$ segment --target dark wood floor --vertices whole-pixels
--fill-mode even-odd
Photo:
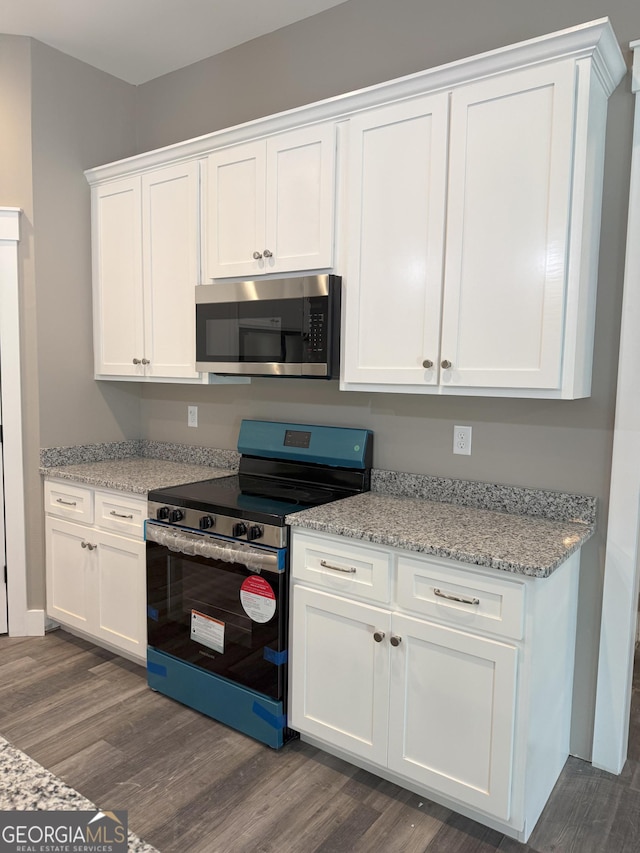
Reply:
[[[59,630],[41,638],[12,639],[0,636],[0,734],[102,808],[129,810],[129,828],[164,853],[337,853],[374,851],[400,853],[517,853],[639,853],[640,844],[640,696],[633,694],[630,758],[621,777],[609,775],[578,759],[570,759],[527,846],[519,843],[297,741],[276,752],[146,688],[144,669]]]

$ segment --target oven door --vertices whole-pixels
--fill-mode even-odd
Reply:
[[[286,683],[286,653],[287,619],[285,561],[285,549],[270,549],[183,530],[148,521],[146,529],[147,549],[147,628],[150,647],[275,699],[283,699]]]

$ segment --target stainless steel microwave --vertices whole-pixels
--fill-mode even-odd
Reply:
[[[196,370],[225,375],[306,377],[330,379],[338,376],[341,287],[341,277],[332,275],[312,275],[301,277],[196,286]]]

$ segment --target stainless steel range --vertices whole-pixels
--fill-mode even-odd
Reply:
[[[149,518],[146,524],[147,570],[148,683],[151,687],[278,749],[293,735],[286,722],[289,530],[284,520],[290,513],[369,490],[374,436],[369,430],[245,420],[241,426],[237,447],[242,455],[237,475],[156,490],[149,493]]]

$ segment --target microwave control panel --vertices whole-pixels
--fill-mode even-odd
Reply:
[[[307,356],[305,360],[309,362],[322,362],[326,361],[327,347],[326,325],[327,317],[327,302],[326,298],[316,299],[312,298],[308,300],[308,312],[306,320],[306,324],[305,347]]]

